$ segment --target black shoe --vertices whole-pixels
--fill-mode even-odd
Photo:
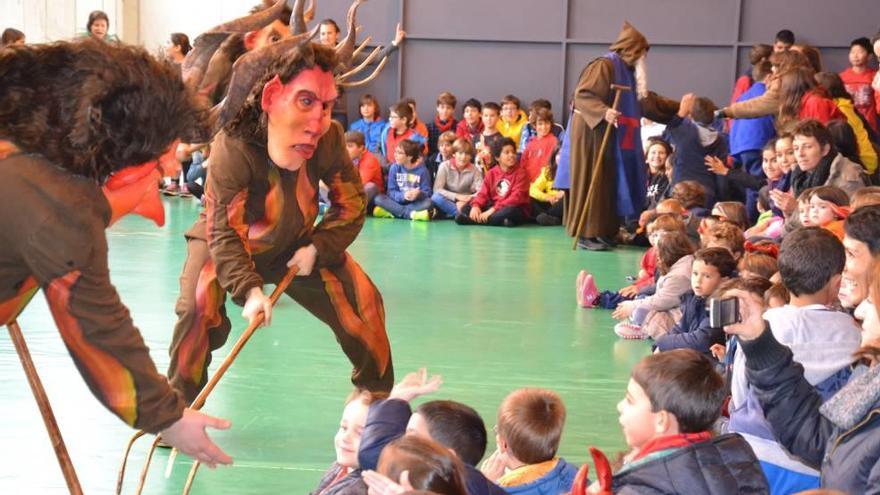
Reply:
[[[561,225],[561,219],[557,217],[552,216],[545,213],[541,213],[536,216],[536,221],[539,225],[546,226],[552,226]]]
[[[594,238],[580,238],[577,245],[581,249],[592,251],[606,251],[610,249],[608,245],[601,241],[597,238],[593,237]]]
[[[617,243],[615,239],[612,237],[608,237],[600,236],[595,239],[602,243],[606,245],[608,248],[612,249],[617,247]]]
[[[455,216],[454,220],[455,220],[456,224],[461,225],[468,225],[472,222],[471,221],[469,217],[461,213],[460,213]]]

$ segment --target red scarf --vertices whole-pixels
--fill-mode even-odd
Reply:
[[[450,118],[445,124],[435,114],[434,123],[436,127],[441,134],[448,131],[453,130],[453,125],[456,123],[454,119]]]
[[[694,433],[675,434],[655,438],[646,443],[639,452],[630,462],[633,462],[641,459],[652,453],[669,449],[686,447],[690,445],[706,441],[711,439],[711,433],[705,430],[704,432]]]

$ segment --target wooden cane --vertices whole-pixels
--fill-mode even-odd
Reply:
[[[587,197],[583,207],[578,213],[576,217],[576,229],[572,249],[576,250],[582,229],[586,220],[588,207],[597,183],[597,178],[600,174],[600,167],[602,166],[604,154],[610,135],[613,126],[609,123],[606,127],[600,147],[594,163],[593,172],[587,194]],[[611,88],[615,93],[611,109],[616,111],[622,91],[631,91],[631,87],[627,86],[612,84]]]
[[[31,389],[37,403],[69,491],[72,494],[80,495],[83,493],[73,465],[67,450],[47,396],[32,360],[20,327],[15,320],[7,324],[9,333],[28,380]]]
[[[236,342],[230,352],[220,365],[215,373],[190,406],[190,409],[199,410],[204,404],[207,398],[255,331],[264,322],[265,313],[260,313],[245,330]],[[298,268],[295,266],[290,268],[283,278],[278,284],[270,296],[271,304],[273,308],[277,301],[293,280],[298,272]],[[118,476],[116,494],[120,494],[122,489],[127,461],[133,442],[145,433],[137,432],[128,443]],[[143,466],[136,493],[140,494],[144,487],[154,451],[158,445],[160,438],[157,436],[153,443]],[[173,463],[177,453],[176,447],[169,455],[169,464]],[[192,484],[190,479],[187,484]]]

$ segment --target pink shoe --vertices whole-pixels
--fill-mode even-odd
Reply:
[[[592,275],[583,270],[579,274],[577,279],[576,294],[577,303],[580,307],[587,308],[592,308],[595,304],[599,296],[599,292]]]
[[[615,325],[614,330],[615,334],[623,339],[640,340],[647,339],[648,335],[642,331],[640,326],[630,323],[622,322]]]

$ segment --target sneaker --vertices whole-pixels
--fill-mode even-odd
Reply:
[[[552,216],[545,213],[541,213],[536,216],[536,221],[539,225],[546,226],[552,226],[561,225],[561,219],[557,217]]]
[[[642,331],[640,326],[638,325],[626,322],[622,322],[615,325],[614,330],[616,335],[624,339],[640,340],[647,339],[648,335]]]
[[[179,187],[177,183],[173,182],[167,185],[166,185],[162,192],[165,195],[171,196],[175,196],[179,195]]]
[[[373,210],[373,216],[379,218],[394,218],[394,216],[389,212],[383,208],[379,206],[375,206]]]
[[[415,211],[411,212],[410,216],[411,220],[418,221],[431,221],[430,209],[424,209],[426,210]]]
[[[184,184],[179,187],[179,196],[182,197],[191,197],[193,196],[191,192],[189,190],[187,185],[185,184]]]
[[[578,278],[576,298],[579,306],[585,308],[590,308],[594,307],[599,297],[599,292],[594,280],[593,276],[584,270],[579,273]]]
[[[582,238],[578,241],[577,246],[581,249],[592,251],[605,251],[609,250],[609,246],[603,242],[600,241],[599,238]]]

